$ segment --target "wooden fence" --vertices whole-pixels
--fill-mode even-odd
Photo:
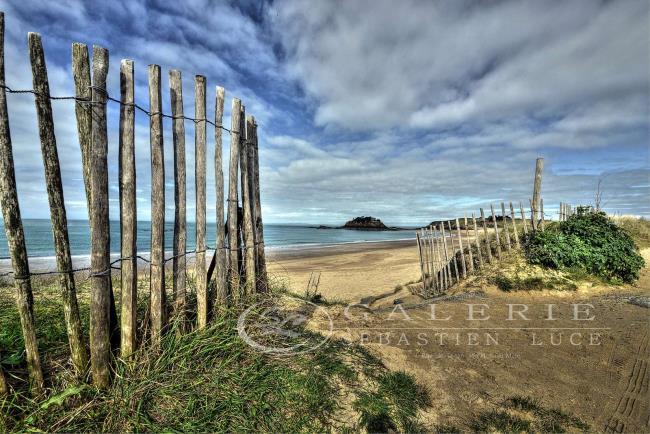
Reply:
[[[6,93],[30,93],[34,95],[55,246],[57,270],[63,303],[71,356],[75,368],[81,373],[86,371],[89,359],[94,385],[105,388],[110,382],[110,367],[113,353],[127,359],[143,341],[156,347],[169,324],[171,316],[187,317],[187,255],[195,254],[196,310],[196,327],[203,328],[209,323],[209,306],[237,303],[249,294],[267,291],[267,282],[260,198],[257,124],[253,116],[247,115],[240,100],[233,97],[230,129],[223,126],[225,90],[216,86],[214,122],[206,118],[207,82],[201,74],[195,77],[195,111],[193,117],[184,116],[181,71],[168,71],[172,114],[162,113],[161,70],[158,65],[149,65],[149,109],[135,104],[133,60],[122,60],[120,67],[120,99],[112,98],[107,92],[106,84],[109,68],[109,51],[94,45],[91,59],[86,44],[72,43],[72,71],[75,87],[75,96],[57,97],[50,95],[45,57],[40,36],[33,32],[28,34],[28,45],[33,77],[33,90],[14,90],[5,84],[4,51],[4,14],[0,12],[0,200],[12,264],[17,306],[21,321],[31,388],[38,394],[44,389],[43,376],[37,342],[30,271],[16,187]],[[74,100],[91,232],[91,263],[88,269],[73,269],[72,265],[62,184],[52,113],[51,100]],[[151,180],[151,254],[149,259],[138,255],[136,249],[137,236],[135,142],[135,111],[145,113],[150,119]],[[107,107],[108,102],[119,104],[119,149],[120,259],[110,260]],[[171,119],[174,154],[174,227],[172,256],[165,259],[165,183],[163,135],[163,118]],[[185,121],[194,122],[195,129],[196,249],[187,252],[185,136]],[[208,125],[214,128],[217,241],[214,247],[206,246],[206,154]],[[138,272],[137,261],[147,261],[150,275],[149,336],[137,336],[136,317]],[[84,341],[75,285],[75,271],[88,270],[91,282],[89,343]],[[230,154],[227,223],[224,219],[224,178],[222,170],[222,135],[224,131],[230,134]],[[121,307],[118,320],[111,271],[120,269]],[[166,265],[172,261],[172,300],[166,300]],[[0,368],[0,393],[7,390],[4,374]],[[215,280],[214,300],[207,284]],[[214,251],[209,268],[205,255]]]
[[[461,225],[460,219],[438,221],[416,231],[416,235],[422,283],[422,295],[426,297],[441,294],[485,265],[501,259],[503,250],[509,251],[521,247],[520,236],[528,233],[528,218],[530,218],[531,230],[543,230],[545,222],[544,203],[541,194],[541,186],[544,163],[542,158],[537,158],[536,163],[533,190],[528,216],[522,202],[519,202],[519,223],[516,215],[515,206],[510,201],[508,209],[503,201],[500,205],[502,215],[497,215],[494,205],[490,204],[490,216],[486,218],[484,209],[480,207],[480,215],[477,219],[475,212],[471,212],[471,222],[466,213]]]
[[[518,222],[513,202],[509,203],[509,215],[505,203],[501,202],[501,215],[496,215],[494,205],[490,205],[491,216],[485,218],[485,211],[481,207],[479,218],[473,211],[469,219],[466,214],[461,223],[460,219],[438,221],[418,230],[416,234],[423,287],[423,295],[428,296],[442,293],[471,274],[501,258],[503,250],[509,251],[520,247],[520,236],[529,233],[527,215],[522,203],[519,203],[520,218]]]

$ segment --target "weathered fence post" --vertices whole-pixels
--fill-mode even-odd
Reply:
[[[217,86],[216,90],[215,105],[215,155],[214,159],[216,194],[216,243],[215,258],[217,270],[217,279],[216,298],[224,305],[227,301],[227,257],[225,247],[225,228],[224,205],[224,183],[223,168],[222,127],[224,107],[225,91],[223,87]]]
[[[250,181],[252,177],[250,171],[248,155],[253,136],[253,121],[250,115],[245,120],[246,131],[245,138],[242,132],[243,137],[240,157],[241,184],[243,215],[243,228],[245,251],[246,287],[245,289],[247,293],[254,293],[256,289],[255,251],[254,232],[252,218],[252,193],[250,188],[251,184]]]
[[[11,258],[16,292],[16,302],[20,318],[31,388],[36,395],[41,395],[44,386],[35,328],[33,309],[33,299],[27,253],[17,193],[6,96],[5,87],[0,87],[0,201],[8,247]],[[0,83],[5,85],[4,48],[4,13],[0,11]]]
[[[462,236],[459,223],[459,219],[457,217],[455,221],[456,225],[456,229],[458,240],[461,259],[462,271],[462,275],[464,279],[467,277],[467,269],[462,240]]]
[[[474,212],[472,212],[472,217],[474,232],[476,248],[477,248],[477,252],[479,264],[479,268],[483,268],[483,260],[479,238],[480,238],[478,231],[476,220]]]
[[[428,235],[429,245],[429,249],[431,272],[432,283],[432,287],[436,292],[439,281],[437,273],[438,265],[437,259],[435,255],[435,237],[432,230],[432,226],[429,226],[425,229]]]
[[[523,204],[520,200],[520,211],[522,219],[523,227],[523,231],[525,235],[528,233],[527,223],[527,219],[525,213],[524,206],[523,208]]]
[[[260,188],[259,163],[259,154],[257,128],[257,124],[252,116],[253,129],[252,156],[252,161],[253,187],[252,191],[254,198],[253,204],[254,206],[254,222],[256,237],[255,245],[256,255],[257,286],[258,292],[262,293],[268,291],[268,279],[266,266],[264,237],[261,205]]]
[[[449,235],[452,252],[453,258],[454,268],[456,276],[456,282],[458,283],[460,280],[460,272],[457,258],[455,248],[455,244],[453,238],[453,232],[451,224],[451,220],[447,221],[449,231]],[[444,227],[444,222],[443,225]]]
[[[421,230],[417,230],[419,231],[416,231],[416,239],[418,247],[419,260],[421,272],[423,289],[423,293],[426,289],[426,275],[424,263],[423,249],[422,245],[423,241],[421,235]]]
[[[542,175],[544,164],[544,158],[537,158],[536,162],[533,193],[531,209],[533,230],[537,230],[538,218],[538,213],[540,206]]]
[[[8,385],[4,371],[0,365],[0,397],[6,396],[9,392],[9,385]]]
[[[474,262],[469,233],[469,231],[467,213],[465,213],[464,218],[464,224],[468,247],[469,261],[469,267],[470,273],[475,271],[474,270]]]
[[[512,247],[510,237],[509,230],[507,222],[507,216],[504,202],[501,202],[501,206],[503,223],[503,227],[505,235],[506,241],[506,246],[509,251]]]
[[[517,226],[516,223],[516,217],[514,209],[513,204],[512,202],[509,202],[510,212],[512,221],[514,237],[516,246],[517,248],[521,246],[520,245]]]
[[[495,233],[495,237],[497,250],[497,258],[500,259],[501,257],[501,245],[500,241],[499,230],[493,205],[491,203],[491,214],[493,222]]]
[[[169,70],[169,79],[172,117],[174,162],[174,223],[172,261],[174,309],[176,314],[182,315],[182,320],[185,319],[187,263],[186,250],[187,246],[186,185],[186,161],[184,115],[182,87],[182,75],[180,70]]]
[[[540,198],[540,217],[541,215],[540,224],[540,229],[543,230],[544,230],[545,217],[544,214],[544,205],[543,198]]]
[[[488,263],[492,264],[492,255],[491,248],[487,226],[487,224],[483,208],[480,208],[480,212],[482,223],[484,234],[486,247],[486,251]]]
[[[237,98],[233,98],[232,104],[231,121],[231,132],[229,176],[228,215],[229,262],[228,272],[229,278],[230,293],[234,300],[238,300],[240,295],[239,290],[239,274],[238,251],[239,247],[238,238],[238,190],[237,192],[240,138],[241,101]]]
[[[444,226],[444,222],[441,222],[439,229],[441,235],[443,247],[444,255],[445,266],[447,277],[447,284],[448,282],[447,288],[451,287],[452,282],[451,277],[451,266],[449,258],[446,239]]]
[[[121,283],[122,290],[121,299],[121,355],[125,358],[131,355],[136,349],[137,333],[137,224],[136,197],[136,177],[134,127],[135,118],[134,79],[134,61],[124,59],[120,64],[120,82],[121,96],[120,119],[119,159],[120,232],[121,236]]]
[[[446,290],[446,276],[442,252],[441,243],[438,230],[437,231],[437,226],[433,225],[432,230],[435,235],[435,241],[436,255],[438,263],[437,269],[439,282],[440,282],[440,290],[442,291]]]
[[[82,170],[88,210],[90,216],[91,203],[91,177],[90,173],[91,167],[92,114],[91,99],[91,76],[88,49],[85,44],[77,43],[72,43],[72,64],[75,87],[75,97],[81,100],[89,101],[85,104],[78,100],[75,105],[75,110],[82,162]]]
[[[59,282],[63,303],[65,320],[72,361],[78,374],[82,374],[86,368],[88,358],[83,340],[83,333],[79,313],[70,249],[65,205],[53,119],[48,78],[44,53],[40,36],[35,33],[29,33],[28,38],[30,59],[32,68],[36,108],[38,120],[38,127],[45,174],[46,187],[48,195]]]
[[[196,203],[196,255],[195,264],[197,307],[197,322],[198,328],[204,328],[207,324],[207,317],[209,301],[208,299],[206,265],[205,261],[206,253],[205,233],[206,229],[206,113],[206,78],[198,74],[195,78],[195,118],[197,119],[195,129],[195,169]]]
[[[427,226],[425,230],[427,234],[428,240],[428,248],[430,261],[430,265],[432,284],[432,289],[434,294],[438,291],[439,281],[437,273],[438,267],[438,263],[435,250],[435,244],[436,240],[432,230],[431,226]]]
[[[162,333],[166,323],[166,310],[164,241],[165,209],[165,193],[164,152],[162,126],[161,75],[160,66],[151,64],[148,69],[150,112],[150,143],[151,165],[151,233],[150,298],[151,340],[155,348],[159,346]]]
[[[431,242],[432,240],[428,233],[426,228],[422,230],[425,235],[425,253],[427,265],[428,273],[428,280],[426,290],[424,294],[426,297],[433,286],[434,282],[433,270],[434,270],[433,262],[433,258],[431,254]]]
[[[112,286],[111,282],[108,179],[107,150],[108,146],[106,116],[106,78],[109,66],[108,49],[93,45],[93,85],[92,92],[93,108],[91,159],[91,214],[90,222],[91,230],[91,292],[90,337],[92,377],[96,387],[107,388],[110,380],[111,337],[111,300]]]

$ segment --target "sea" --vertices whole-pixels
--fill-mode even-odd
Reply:
[[[320,229],[316,226],[293,224],[264,224],[264,237],[267,250],[298,249],[353,243],[415,239],[415,230],[375,231],[340,229]],[[47,219],[23,219],[23,225],[29,258],[40,258],[36,263],[46,268],[54,264],[54,249],[51,222]],[[71,251],[75,265],[88,262],[91,246],[89,222],[85,220],[68,220],[68,229]],[[137,249],[139,254],[147,256],[150,249],[150,221],[138,221],[137,226]],[[120,227],[118,221],[111,221],[110,228],[111,253],[118,257],[120,250]],[[8,248],[4,230],[0,230],[0,269],[10,266]],[[173,222],[165,222],[165,247],[170,257],[173,243]],[[216,238],[216,223],[208,223],[206,229],[206,242],[209,247],[214,247]],[[195,245],[195,224],[187,221],[187,250],[193,250]]]

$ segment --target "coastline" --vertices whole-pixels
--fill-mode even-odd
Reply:
[[[326,244],[313,244],[278,246],[265,247],[267,260],[274,261],[288,259],[305,259],[359,252],[380,249],[394,249],[409,246],[416,247],[415,238],[406,239],[394,240],[356,241]],[[30,272],[47,272],[56,270],[56,256],[36,256],[29,258]],[[72,255],[73,269],[85,268],[90,266],[90,255]],[[0,273],[5,273],[12,270],[10,259],[0,259]],[[138,260],[138,269],[145,269],[149,266],[145,261]],[[187,254],[187,262],[191,265],[195,254]],[[151,254],[147,252],[138,252],[138,255],[148,259]],[[117,260],[120,253],[111,253],[111,261]],[[172,251],[168,250],[164,256],[168,258],[172,256]],[[207,257],[211,258],[213,252],[209,251]]]

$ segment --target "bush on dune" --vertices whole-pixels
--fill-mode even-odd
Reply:
[[[551,226],[546,231],[540,231],[529,234],[524,243],[526,257],[530,263],[556,269],[582,269],[592,274],[611,281],[634,282],[639,276],[639,271],[644,265],[644,260],[639,254],[638,249],[630,235],[602,212],[591,212],[586,209],[579,209],[578,213],[567,220]]]

